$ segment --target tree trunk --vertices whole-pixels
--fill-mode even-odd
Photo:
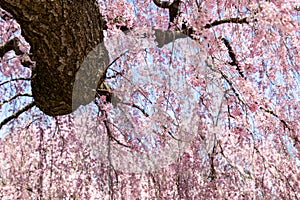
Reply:
[[[0,4],[3,9],[11,13],[21,26],[22,34],[31,47],[32,60],[37,62],[32,71],[32,78],[31,82],[32,90],[32,94],[37,107],[46,114],[52,116],[62,115],[70,113],[82,103],[89,103],[94,97],[82,95],[77,96],[76,105],[72,105],[72,94],[76,73],[80,67],[85,58],[91,50],[103,43],[103,31],[104,23],[95,0],[78,0],[74,1],[64,0],[4,0],[0,0]],[[102,67],[108,64],[107,51],[102,47],[98,58],[94,58],[93,62]],[[88,80],[96,82],[96,80]],[[92,88],[84,88],[87,90]]]

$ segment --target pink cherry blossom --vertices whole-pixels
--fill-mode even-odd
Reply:
[[[112,95],[110,103],[107,96],[100,96],[83,113],[54,117],[47,116],[35,107],[20,115],[1,127],[0,154],[0,199],[300,199],[300,118],[299,65],[300,61],[299,4],[295,1],[272,0],[266,1],[226,0],[190,0],[180,1],[180,11],[171,24],[169,20],[169,9],[156,6],[153,0],[98,1],[100,11],[107,23],[105,43],[112,58],[120,57],[108,69],[106,82]],[[21,27],[12,19],[0,18],[0,47],[16,36],[20,40],[19,49],[23,54],[18,56],[12,51],[5,53],[0,61],[0,123],[32,100],[30,82],[31,68],[21,65],[30,53],[30,46],[20,34]],[[188,36],[166,44],[159,48],[155,45],[145,48],[131,40],[125,44],[119,44],[127,36],[122,33],[122,29],[143,30],[150,28],[183,32]],[[150,44],[155,44],[154,30],[145,39]],[[174,144],[183,149],[173,154]],[[187,145],[180,146],[182,140],[186,140]],[[0,10],[0,17],[4,17],[5,11]],[[150,163],[145,155],[152,155]],[[136,168],[151,169],[142,171]]]

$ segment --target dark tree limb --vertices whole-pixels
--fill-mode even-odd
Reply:
[[[5,125],[12,120],[17,118],[23,113],[27,111],[33,107],[35,106],[35,102],[31,102],[31,103],[22,108],[8,117],[3,120],[0,124],[0,129]]]
[[[235,88],[232,81],[230,79],[225,73],[220,70],[218,71],[228,84],[229,85],[231,90],[232,90],[234,94],[243,105],[246,105],[244,101],[242,99],[240,95],[236,89]]]
[[[220,39],[223,41],[228,50],[229,55],[232,61],[228,63],[231,64],[229,65],[236,66],[236,70],[237,70],[241,77],[245,79],[246,78],[242,71],[240,66],[238,64],[238,60],[237,62],[236,56],[228,40],[224,38]]]
[[[290,126],[287,121],[286,121],[282,119],[280,119],[280,117],[272,110],[270,110],[264,107],[260,106],[259,105],[259,109],[265,112],[270,114],[276,118],[283,124],[284,128],[286,128],[290,131],[294,131]],[[222,76],[229,85],[231,89],[240,102],[244,105],[246,105],[246,104],[241,98],[239,94],[235,88],[232,82],[226,74],[223,73],[225,72],[219,71]],[[298,139],[292,138],[296,141],[300,143],[300,141]]]
[[[9,51],[14,50],[15,54],[18,55],[22,55],[23,53],[24,52],[20,51],[19,47],[18,47],[20,42],[18,38],[14,37],[16,38],[14,38],[6,43],[2,46],[0,46],[0,57],[2,57]]]
[[[159,29],[154,29],[155,33],[155,41],[157,42],[157,46],[160,48],[166,44],[167,44],[176,40],[177,39],[184,38],[188,37],[188,36],[184,34],[179,31],[172,31],[166,30],[168,31],[163,31]]]
[[[173,4],[170,2],[158,0],[153,0],[154,4],[158,7],[161,8],[165,8],[163,9],[167,8],[171,8],[169,7]]]
[[[128,106],[130,106],[139,110],[140,110],[145,117],[149,117],[149,114],[144,110],[146,109],[144,109],[138,105],[133,103],[121,103]]]
[[[191,37],[189,38],[194,39],[193,36],[195,33],[195,29],[192,27],[188,27],[186,26],[188,25],[184,24],[181,30],[175,31],[163,31],[158,29],[154,29],[156,38],[155,41],[158,42],[158,46],[159,48],[177,39],[182,38]],[[209,24],[204,25],[204,28],[207,29],[212,28],[219,25],[230,23],[234,23],[241,24],[245,23],[248,24],[247,19],[248,18],[225,18],[227,19],[216,20],[213,22]]]
[[[294,131],[292,127],[288,124],[288,122],[282,119],[272,110],[266,108],[262,106],[259,106],[259,109],[265,112],[270,114],[276,118],[283,124],[284,128],[286,128],[290,131]],[[231,90],[232,90],[234,94],[243,105],[247,105],[246,104],[241,98],[241,97],[238,92],[235,88],[232,81],[229,78],[224,72],[220,71],[219,72],[225,80],[229,85]],[[293,138],[295,141],[300,143],[300,142],[297,138]]]
[[[169,19],[170,23],[174,23],[176,16],[177,18],[180,12],[180,6],[181,0],[175,0],[171,3],[172,2],[168,2],[159,0],[153,0],[154,4],[158,7],[160,8],[169,9]]]
[[[222,24],[231,23],[244,24],[242,23],[248,24],[247,18],[246,17],[244,18],[229,18],[218,20],[213,21],[212,23],[208,24],[207,24],[203,27],[207,29],[209,28],[213,28],[211,27],[217,26]]]
[[[175,22],[176,16],[177,18],[180,12],[180,6],[181,0],[174,0],[172,4],[170,5],[169,10],[169,15],[170,23],[174,23]]]

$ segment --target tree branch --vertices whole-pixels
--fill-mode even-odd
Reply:
[[[177,31],[163,31],[158,29],[154,29],[155,33],[155,37],[156,37],[155,41],[158,42],[158,46],[159,48],[166,44],[167,44],[174,41],[175,40],[181,38],[186,38],[182,35],[184,35],[193,39],[193,34],[195,34],[195,29],[192,27],[188,27],[185,23],[182,27],[182,29]],[[204,26],[205,29],[208,29],[218,25],[229,23],[236,23],[240,24],[244,23],[248,24],[247,19],[248,18],[228,18],[226,19],[216,20],[213,22]],[[234,58],[233,62],[229,63],[232,65],[236,65],[233,63],[237,63],[235,56],[236,55],[230,55]],[[229,47],[230,45],[228,41]],[[231,51],[232,53],[234,52],[232,51]]]
[[[35,102],[34,101],[32,102],[19,110],[18,111],[14,113],[10,116],[4,119],[0,124],[0,129],[5,125],[12,120],[17,118],[18,117],[23,113],[27,111],[31,108],[35,106]]]
[[[123,143],[117,139],[112,135],[112,131],[110,130],[109,123],[106,118],[104,121],[103,121],[107,131],[107,134],[109,138],[110,139],[116,142],[117,144],[127,148],[131,148],[130,149],[133,147],[127,145]]]
[[[27,81],[28,79],[28,81],[32,79],[30,78],[14,78],[16,79],[7,80],[9,81],[5,81],[1,83],[0,82],[0,86],[1,86],[8,83],[13,81],[26,80]]]
[[[170,44],[168,43],[175,41],[176,39],[185,38],[189,36],[183,34],[179,31],[169,31],[171,30],[164,31],[157,29],[153,29],[155,32],[155,40],[158,44],[156,45],[160,48],[166,44]]]
[[[7,103],[19,97],[23,96],[32,97],[32,95],[27,93],[18,93],[20,94],[16,94],[16,95],[12,97],[7,100],[6,100],[1,103],[0,102],[0,107],[6,103]]]
[[[14,50],[16,55],[21,55],[23,54],[22,50],[21,52],[18,46],[19,42],[20,42],[18,38],[14,37],[16,38],[14,38],[6,43],[2,46],[0,46],[0,57],[3,57],[4,56],[6,52],[13,50]]]
[[[284,126],[286,128],[290,131],[293,130],[288,124],[285,120],[279,118],[279,117],[274,111],[270,110],[267,109],[261,106],[259,108],[267,113],[271,114],[272,115],[278,119],[280,120],[280,121]]]
[[[293,130],[285,120],[281,119],[280,118],[274,111],[268,109],[261,106],[258,108],[262,110],[265,112],[270,114],[275,117],[282,123],[284,127],[288,129],[289,131],[293,131]],[[228,79],[230,78],[220,70],[219,71],[219,72],[225,80],[230,86],[232,91],[233,91],[235,95],[242,104],[246,105],[246,104],[241,98],[239,94],[234,87],[232,82]],[[297,141],[299,141],[298,139]]]
[[[154,4],[158,7],[161,8],[165,8],[163,9],[167,8],[171,8],[169,7],[173,4],[170,2],[158,0],[153,0]]]
[[[23,55],[22,60],[21,58],[21,63],[24,67],[28,67],[32,65],[33,65],[33,63],[30,58],[30,56],[20,50],[19,47],[20,42],[19,38],[16,37],[12,39],[4,44],[5,45],[0,46],[0,58],[2,58],[5,54],[6,53],[12,50],[14,51],[16,55]]]
[[[246,17],[244,18],[228,18],[219,20],[215,20],[215,21],[209,24],[207,24],[203,27],[207,29],[215,26],[227,23],[236,23],[241,24],[245,23],[248,24],[247,18]]]
[[[169,15],[170,23],[174,23],[175,18],[179,15],[180,11],[180,4],[181,0],[174,0],[172,4],[170,5],[169,10]]]
[[[153,0],[154,3],[157,7],[162,8],[169,9],[169,19],[170,23],[174,23],[175,18],[179,15],[180,11],[180,4],[181,0],[175,0],[171,3],[172,2],[168,2],[159,0]]]
[[[240,66],[238,65],[238,61],[237,61],[235,53],[234,53],[232,48],[228,40],[224,38],[220,39],[223,41],[228,50],[229,55],[232,61],[233,62],[229,62],[230,65],[235,66],[236,66],[236,70],[237,70],[241,77],[245,79],[246,78],[243,73]]]
[[[123,103],[122,101],[122,104],[129,106],[130,106],[139,110],[143,113],[144,116],[149,117],[149,114],[142,108],[138,105],[133,103]]]
[[[218,71],[229,85],[231,90],[232,90],[234,94],[242,104],[246,105],[245,103],[240,96],[237,90],[235,89],[233,84],[229,77],[224,73],[220,70]]]

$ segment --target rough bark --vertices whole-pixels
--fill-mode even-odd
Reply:
[[[72,92],[76,74],[82,63],[91,50],[103,43],[103,31],[104,23],[97,7],[95,0],[78,0],[74,1],[66,0],[0,0],[0,4],[3,9],[11,13],[21,26],[22,34],[31,46],[32,61],[36,61],[36,65],[32,70],[32,79],[31,83],[32,89],[32,93],[36,106],[46,114],[53,116],[62,115],[70,113],[81,104],[87,103],[92,100],[91,95],[80,95],[73,97],[76,98],[76,105],[72,105]],[[98,48],[97,57],[89,58],[91,64],[95,64],[103,68],[108,62],[105,48]],[[98,80],[88,80],[90,85],[95,85]],[[85,91],[92,89],[81,85]],[[97,68],[94,66],[89,68]],[[94,71],[92,73],[98,73]]]

